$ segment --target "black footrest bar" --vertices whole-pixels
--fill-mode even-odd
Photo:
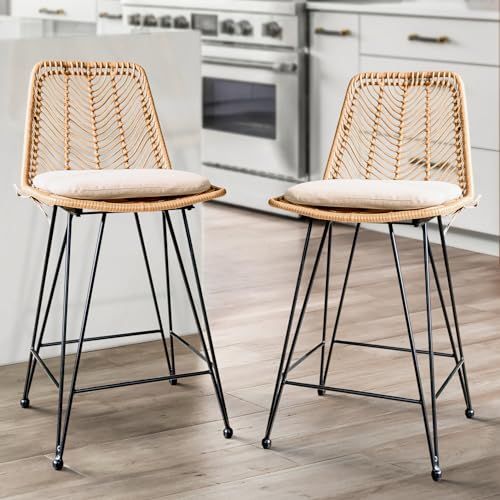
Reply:
[[[157,333],[161,333],[160,329],[153,329],[155,330],[150,330],[130,332],[115,334],[98,336],[94,337],[84,338],[83,342],[95,341],[113,339],[134,336],[145,335]],[[54,342],[49,342],[41,344],[40,348],[41,347],[60,346],[62,342],[58,341]],[[78,339],[69,339],[71,340],[66,340],[65,344],[72,344],[80,342]]]
[[[447,377],[441,386],[436,393],[436,398],[438,398],[450,381],[462,366],[464,363],[464,359],[461,359],[456,365]]]
[[[365,347],[381,349],[397,351],[406,352],[411,352],[411,348],[405,348],[401,347],[378,344],[367,343],[351,341],[341,340],[335,340],[334,343],[361,347]],[[439,352],[434,351],[434,356],[448,357],[452,358],[455,356],[451,353]],[[415,349],[418,354],[429,354],[428,350]]]
[[[91,392],[100,390],[130,386],[156,382],[163,381],[174,380],[182,378],[192,377],[197,376],[206,375],[211,373],[208,369],[203,371],[193,372],[168,376],[155,377],[151,378],[134,380],[102,385],[79,388],[75,389],[74,393],[80,393]]]
[[[324,345],[324,342],[320,342],[314,347],[298,359],[293,363],[292,363],[287,372],[288,373],[304,361],[319,348]]]
[[[208,364],[210,364],[209,363],[205,356],[200,351],[195,348],[185,340],[174,332],[170,332],[170,336],[171,335],[180,342],[187,348],[192,352],[202,359]]]
[[[417,399],[395,396],[371,392],[361,391],[350,389],[326,386],[322,386],[317,384],[313,384],[291,381],[285,381],[284,383],[289,385],[309,388],[316,389],[320,389],[328,391],[335,392],[350,394],[354,395],[372,397],[397,401],[416,404],[421,404],[421,401]]]
[[[44,371],[57,388],[59,387],[59,383],[53,374],[44,361],[34,349],[30,350],[33,356],[41,366]]]

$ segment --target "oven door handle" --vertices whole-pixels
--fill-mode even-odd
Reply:
[[[296,63],[281,62],[277,63],[260,61],[253,61],[237,59],[213,57],[204,56],[202,59],[202,63],[207,64],[247,68],[263,69],[281,73],[294,73],[297,71],[298,67]]]

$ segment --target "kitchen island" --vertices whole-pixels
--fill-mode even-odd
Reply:
[[[0,249],[0,267],[1,287],[0,314],[3,320],[0,365],[27,360],[48,229],[46,213],[50,213],[49,207],[39,207],[29,200],[16,197],[14,186],[20,179],[27,94],[31,69],[38,60],[125,60],[142,64],[148,74],[159,117],[174,167],[195,172],[201,171],[200,156],[201,93],[199,33],[192,31],[168,33],[101,37],[90,36],[80,37],[15,39],[0,41],[0,142],[2,154],[1,220],[2,242]],[[132,214],[109,215],[88,329],[88,336],[157,328],[155,313]],[[98,225],[98,218],[86,217],[74,224],[68,338],[75,338],[78,332]],[[161,308],[166,319],[165,278],[160,213],[140,215]],[[173,265],[174,326],[177,333],[194,332],[189,305],[177,267]],[[60,336],[62,289],[59,283],[47,329],[45,341],[56,341]],[[199,208],[189,215],[196,248],[200,248],[201,218]],[[60,216],[55,235],[56,246],[63,233],[64,217]],[[116,340],[88,344],[92,348],[116,345]],[[47,348],[43,355],[54,355],[57,351]],[[131,337],[142,341],[156,336]]]

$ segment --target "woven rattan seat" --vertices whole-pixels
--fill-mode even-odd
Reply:
[[[414,72],[410,73],[363,73],[354,77],[349,84],[323,179],[357,179],[442,181],[455,184],[461,188],[461,197],[438,205],[414,210],[395,210],[347,208],[329,208],[292,203],[283,196],[272,198],[269,202],[272,206],[311,218],[348,223],[384,223],[428,218],[450,215],[473,202],[473,189],[465,101],[462,82],[459,76],[450,72]]]
[[[172,168],[145,72],[138,64],[115,62],[90,62],[44,61],[35,66],[32,74],[31,91],[28,106],[24,164],[21,181],[20,194],[31,197],[47,205],[110,212],[134,212],[161,211],[181,208],[223,196],[226,190],[213,186],[202,193],[184,196],[122,200],[93,200],[62,196],[36,188],[33,184],[33,179],[40,174],[57,170],[130,169]]]

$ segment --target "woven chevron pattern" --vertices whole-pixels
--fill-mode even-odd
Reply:
[[[438,72],[434,73],[368,73],[357,75],[350,83],[334,143],[328,162],[325,178],[343,178],[437,180],[456,183],[467,193],[466,166],[464,156],[464,131],[462,115],[462,102],[458,79],[453,73]]]
[[[38,173],[63,169],[151,168],[170,168],[170,163],[158,122],[145,73],[141,67],[128,63],[110,63],[50,62],[40,64],[35,76],[33,92],[34,97],[29,166],[29,180]]]

